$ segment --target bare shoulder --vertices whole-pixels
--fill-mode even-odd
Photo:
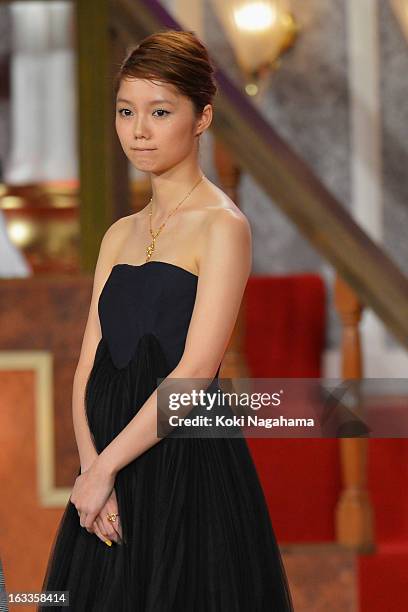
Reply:
[[[234,269],[236,273],[241,267],[243,276],[249,274],[252,266],[252,240],[250,224],[246,216],[230,198],[221,190],[217,188],[216,197],[203,207],[202,212],[201,234],[199,259],[199,268],[201,272],[212,265],[221,271],[220,260],[225,261],[225,269]]]
[[[113,257],[114,258],[119,251],[122,244],[132,229],[134,214],[131,214],[120,218],[113,222],[104,233],[101,243],[101,251]]]
[[[113,222],[107,229],[104,234],[103,239],[104,243],[110,242],[114,240],[119,240],[124,237],[129,230],[131,225],[134,214],[131,214],[120,218]]]
[[[251,231],[250,224],[246,216],[230,198],[220,189],[213,185],[214,197],[210,203],[204,208],[203,212],[205,219],[204,228],[205,226],[206,240],[211,236],[229,237],[232,240],[251,240]]]
[[[229,249],[233,252],[239,252],[243,255],[245,251],[248,255],[251,248],[252,238],[250,225],[248,219],[238,208],[227,207],[223,207],[213,211],[208,217],[208,220],[205,238],[208,246],[213,248],[222,250]]]
[[[250,233],[250,225],[248,220],[244,213],[235,205],[233,206],[215,208],[208,214],[208,227],[209,231],[213,232],[221,231],[225,231],[244,235]]]

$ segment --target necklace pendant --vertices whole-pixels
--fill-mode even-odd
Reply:
[[[150,245],[146,248],[146,261],[150,258],[154,250],[155,246],[155,240],[154,238]]]

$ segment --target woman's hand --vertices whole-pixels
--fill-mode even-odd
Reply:
[[[106,544],[106,540],[113,541],[119,544],[122,544],[122,531],[120,519],[118,512],[118,507],[115,489],[113,489],[110,496],[93,523],[93,529],[95,534]],[[108,521],[107,516],[108,513],[113,513],[117,514],[115,523]]]
[[[98,457],[92,464],[90,468],[83,473],[77,476],[70,498],[71,501],[75,506],[80,517],[80,522],[81,526],[86,528],[88,532],[93,532],[93,523],[110,496],[113,489],[115,479],[115,475],[107,470],[103,462]]]

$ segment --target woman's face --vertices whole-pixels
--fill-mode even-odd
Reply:
[[[153,82],[145,79],[133,78],[131,79],[122,79],[116,100],[116,130],[124,152],[135,167],[144,172],[160,173],[174,166],[190,155],[195,154],[196,135],[200,130],[200,118],[196,118],[192,101],[187,97],[183,95],[172,84]]]

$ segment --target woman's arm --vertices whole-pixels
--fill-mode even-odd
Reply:
[[[94,360],[97,346],[101,336],[101,332],[98,311],[98,302],[101,291],[110,273],[123,236],[126,216],[112,224],[106,232],[102,240],[94,275],[92,294],[88,317],[85,329],[78,363],[74,377],[72,399],[72,414],[75,436],[79,454],[82,473],[90,467],[98,455],[94,445],[86,418],[84,398],[86,385]]]
[[[196,378],[213,379],[227,347],[237,318],[243,295],[251,269],[251,234],[249,224],[245,216],[222,208],[213,218],[206,232],[205,249],[200,260],[200,274],[197,287],[197,294],[183,354],[179,363],[162,384],[170,378]],[[96,462],[96,471],[114,477],[118,471],[162,439],[157,436],[157,391],[156,389],[129,423],[101,453]]]
[[[86,384],[91,368],[77,367],[74,377],[72,399],[72,411],[74,431],[79,455],[81,468],[81,473],[87,470],[92,464],[98,455],[91,437],[85,413],[84,395]]]

